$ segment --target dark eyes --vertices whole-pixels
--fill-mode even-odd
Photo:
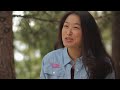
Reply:
[[[79,29],[79,27],[74,27],[75,29]]]
[[[64,27],[68,27],[68,25],[64,25]]]
[[[63,27],[68,28],[69,26],[68,25],[64,25]],[[72,27],[75,29],[79,29],[79,27],[75,26],[76,27]]]

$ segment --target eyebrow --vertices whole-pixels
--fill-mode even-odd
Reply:
[[[80,24],[78,23],[73,23],[75,24],[80,26]],[[68,23],[70,22],[66,22],[64,23]]]

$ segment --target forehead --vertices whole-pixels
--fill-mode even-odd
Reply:
[[[65,23],[74,23],[72,24],[76,23],[80,24],[80,17],[78,15],[74,14],[71,14],[66,18]]]

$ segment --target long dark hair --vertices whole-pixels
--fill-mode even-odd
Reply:
[[[111,74],[113,67],[112,69],[113,63],[111,58],[106,51],[104,46],[101,40],[101,36],[99,31],[99,27],[98,27],[96,22],[95,21],[95,20],[91,14],[87,11],[72,11],[67,13],[66,13],[61,20],[59,27],[59,31],[57,41],[55,45],[55,49],[62,48],[64,47],[62,40],[62,29],[65,21],[67,17],[71,14],[75,14],[79,16],[80,18],[81,25],[83,37],[83,46],[82,44],[83,48],[82,49],[83,63],[87,72],[89,76],[89,79],[104,79],[110,72]]]

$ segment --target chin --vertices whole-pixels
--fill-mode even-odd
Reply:
[[[71,45],[67,45],[69,44],[63,46],[66,46],[64,47],[71,48],[75,46]]]

